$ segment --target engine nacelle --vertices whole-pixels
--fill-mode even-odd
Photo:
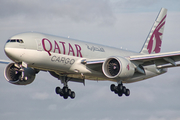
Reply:
[[[28,68],[23,68],[23,71],[22,69],[15,66],[15,63],[11,63],[5,68],[4,73],[4,75],[7,81],[13,84],[20,85],[25,85],[29,84],[33,82],[35,78],[36,72],[34,69],[27,67]],[[23,74],[25,75],[22,75]]]
[[[109,78],[127,78],[133,76],[134,72],[135,74],[135,69],[133,64],[127,59],[123,57],[119,57],[113,56],[115,57],[111,57],[107,58],[103,64],[102,69],[105,76]]]

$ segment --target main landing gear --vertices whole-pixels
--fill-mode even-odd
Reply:
[[[66,86],[65,86],[61,89],[60,87],[56,87],[55,91],[56,93],[57,94],[58,94],[64,98],[65,99],[67,99],[69,97],[72,99],[76,98],[75,97],[75,92],[74,91],[70,91],[72,90],[70,89]]]
[[[57,95],[58,94],[64,98],[65,99],[67,99],[69,97],[72,99],[76,98],[75,97],[75,93],[73,90],[72,92],[70,88],[69,90],[67,83],[68,81],[68,77],[64,76],[60,77],[60,79],[62,83],[63,85],[64,83],[64,87],[61,89],[60,87],[56,87],[55,91]]]
[[[119,98],[120,97],[124,94],[127,96],[131,95],[130,94],[130,90],[128,89],[124,86],[123,87],[122,81],[119,85],[118,83],[118,86],[116,86],[113,84],[111,84],[110,88],[112,92],[115,92],[113,93],[118,94]]]

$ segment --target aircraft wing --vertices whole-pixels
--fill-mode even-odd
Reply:
[[[0,60],[0,63],[3,64],[8,64],[12,61],[4,60]]]
[[[174,52],[159,53],[155,54],[146,54],[131,56],[125,58],[129,59],[132,62],[138,67],[138,65],[146,66],[149,65],[156,64],[157,68],[167,68],[180,66],[180,62],[179,64],[176,62],[180,61],[180,51],[176,51]],[[107,59],[89,59],[88,61],[88,59],[84,61],[81,62],[87,65],[87,67],[88,67],[96,71],[100,71],[102,68],[102,66],[103,62]],[[142,73],[143,73],[140,69],[139,71]]]
[[[177,64],[178,61],[180,61],[180,51],[177,51],[173,52],[160,53],[154,54],[147,54],[141,55],[131,56],[129,57],[130,61],[134,62],[138,64],[140,64],[144,66],[154,64],[156,64],[157,68],[166,68],[180,66],[180,64]]]

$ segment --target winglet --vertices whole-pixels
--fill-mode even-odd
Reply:
[[[159,53],[161,49],[162,40],[164,28],[166,20],[167,13],[167,9],[163,8],[162,8],[159,13],[159,14],[154,23],[148,36],[141,51],[140,52],[140,53],[145,54]]]

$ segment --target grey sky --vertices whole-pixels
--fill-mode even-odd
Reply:
[[[34,31],[62,36],[73,38],[120,48],[120,47],[138,52],[141,48],[158,13],[162,6],[168,9],[168,14],[163,39],[162,52],[173,51],[179,50],[180,26],[180,1],[178,0],[125,0],[50,0],[52,1],[44,0],[0,0],[0,34],[1,38],[0,51],[1,59],[8,59],[4,53],[3,47],[7,39],[13,35],[23,32]],[[5,120],[55,120],[59,119],[66,120],[112,120],[116,119],[127,120],[180,120],[180,105],[179,101],[180,97],[180,77],[179,72],[180,68],[169,69],[169,72],[163,75],[140,82],[125,85],[132,91],[130,97],[124,97],[120,98],[109,90],[110,82],[86,81],[86,85],[75,83],[69,83],[69,87],[76,92],[76,98],[73,100],[70,99],[66,100],[56,95],[54,90],[56,86],[62,86],[59,81],[48,73],[44,72],[38,73],[35,80],[32,84],[25,86],[19,86],[8,83],[3,76],[5,65],[0,65],[0,102],[0,119]]]

